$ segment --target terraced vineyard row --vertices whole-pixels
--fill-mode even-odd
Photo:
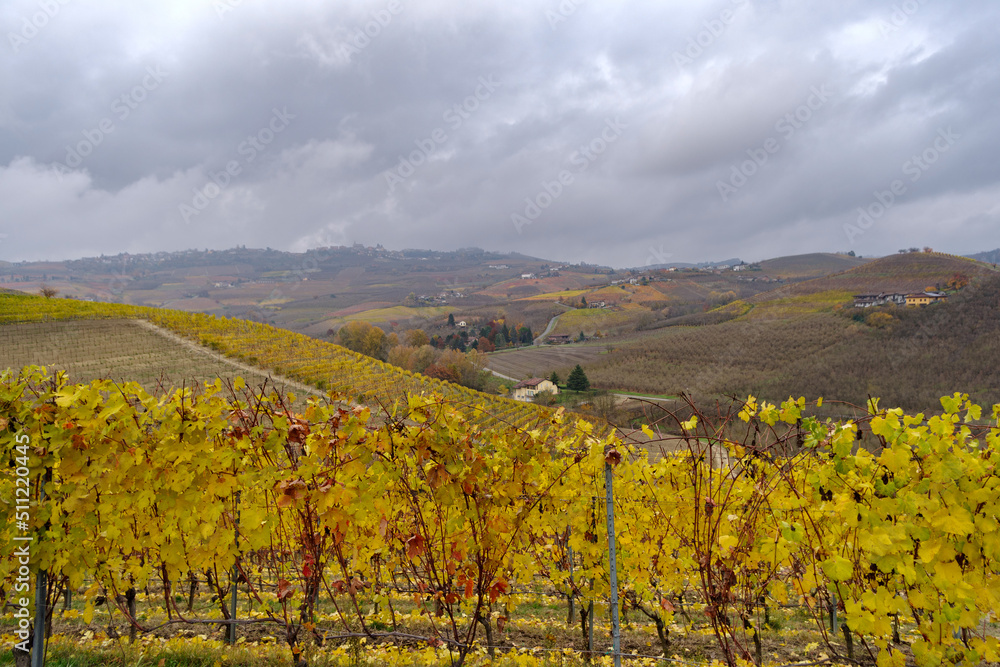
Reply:
[[[469,412],[470,419],[482,425],[526,430],[539,429],[553,436],[570,435],[564,430],[576,428],[554,422],[555,411],[544,407],[486,394],[462,386],[401,369],[333,344],[260,323],[201,314],[134,306],[5,294],[0,296],[0,323],[79,319],[143,319],[228,356],[369,405],[380,405],[392,414],[398,414],[399,406],[405,406],[409,394],[436,393]],[[602,434],[611,429],[603,424],[595,428]]]
[[[221,379],[232,380],[239,376],[252,386],[260,386],[268,377],[267,372],[251,372],[233,362],[191,349],[185,342],[167,337],[161,329],[133,320],[94,320],[85,321],[27,322],[0,326],[0,368],[19,368],[29,365],[42,365],[67,371],[74,381],[83,382],[106,378],[116,381],[131,380],[152,388],[160,387],[164,390]],[[278,382],[276,389],[302,395],[301,389]]]

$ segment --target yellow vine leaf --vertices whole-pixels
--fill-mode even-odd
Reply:
[[[822,568],[825,574],[833,581],[840,582],[850,580],[853,574],[853,564],[847,559],[841,556],[837,555],[822,562]]]

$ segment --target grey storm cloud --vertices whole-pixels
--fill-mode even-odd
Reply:
[[[0,260],[57,259],[99,254],[245,245],[293,250],[352,243],[448,249],[472,245],[564,260],[637,267],[668,254],[677,259],[757,258],[800,252],[851,250],[882,255],[913,244],[962,253],[1000,247],[1000,116],[1000,43],[995,37],[1000,5],[990,0],[815,1],[735,0],[618,3],[598,0],[390,0],[281,3],[263,0],[176,0],[168,3],[62,0],[7,0],[0,13]]]

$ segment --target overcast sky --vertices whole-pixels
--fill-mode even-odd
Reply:
[[[359,242],[396,249],[480,247],[557,259],[625,266],[828,251],[886,254],[912,245],[961,254],[1000,247],[1000,6],[995,0],[720,0],[716,1],[486,0],[393,0],[355,1],[175,0],[156,2],[81,0],[2,0],[0,9],[0,260],[63,259],[107,253],[249,246],[294,250]]]

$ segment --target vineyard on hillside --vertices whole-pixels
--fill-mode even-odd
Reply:
[[[143,319],[230,357],[311,385],[325,391],[333,391],[359,403],[382,407],[395,416],[398,409],[406,409],[408,395],[434,392],[468,412],[472,420],[483,425],[525,430],[540,429],[556,437],[567,435],[553,424],[554,411],[544,407],[479,392],[462,386],[401,369],[333,344],[261,323],[194,313],[116,304],[85,302],[67,299],[53,299],[24,295],[0,295],[0,325],[7,323],[78,319]],[[600,431],[609,431],[607,424],[593,424]]]
[[[534,433],[480,427],[442,397],[410,395],[406,422],[315,398],[301,415],[292,413],[279,394],[258,395],[238,381],[228,396],[220,383],[156,398],[136,384],[77,383],[30,368],[0,376],[0,452],[9,462],[0,476],[0,494],[25,500],[1,506],[0,581],[8,603],[30,609],[11,593],[25,572],[45,571],[50,601],[69,591],[84,594],[83,609],[72,612],[89,627],[102,605],[129,622],[135,634],[209,623],[272,632],[298,666],[317,661],[332,647],[370,642],[370,648],[429,651],[457,667],[513,648],[503,637],[517,623],[515,597],[531,589],[577,601],[587,611],[594,601],[649,618],[663,656],[670,656],[673,636],[697,625],[716,640],[713,656],[729,664],[760,664],[773,609],[798,605],[837,662],[858,661],[885,667],[980,664],[1000,660],[996,610],[1000,601],[1000,405],[988,416],[961,394],[941,399],[944,414],[927,418],[869,403],[868,414],[846,422],[819,421],[803,399],[778,406],[749,397],[727,413],[676,420],[675,451],[652,463],[612,437],[596,437],[580,422],[557,442]],[[189,581],[207,580],[215,613],[194,618],[182,608]],[[608,504],[613,509],[617,587],[609,563]],[[141,590],[162,596],[158,607],[136,611]],[[29,541],[31,569],[21,569],[18,540]],[[596,621],[592,611],[581,614],[584,637]],[[864,429],[878,446],[858,448]],[[841,609],[828,631],[827,610]]]
[[[1000,348],[995,344],[1000,331],[1000,274],[984,268],[985,273],[942,303],[926,307],[876,308],[883,320],[877,327],[869,319],[871,311],[852,307],[851,291],[827,290],[835,285],[829,280],[822,291],[796,292],[802,286],[816,286],[817,280],[801,283],[770,294],[770,300],[755,304],[746,316],[717,324],[705,325],[718,311],[703,313],[700,327],[669,327],[615,347],[615,354],[596,358],[586,369],[591,382],[600,387],[624,391],[677,395],[682,391],[704,398],[752,394],[778,401],[788,396],[824,396],[860,405],[871,394],[914,412],[934,410],[942,393],[955,390],[970,394],[975,402],[989,406],[1000,401]],[[942,267],[938,257],[899,256],[898,262],[931,261],[931,267]],[[874,266],[896,258],[885,258],[848,272],[875,270]],[[868,282],[867,290],[879,292],[878,283]]]
[[[996,271],[987,265],[965,257],[932,252],[898,254],[877,259],[848,270],[782,287],[772,292],[763,292],[746,299],[751,303],[760,303],[778,297],[799,296],[834,291],[856,293],[873,293],[899,291],[919,292],[939,284],[943,284],[958,273],[972,280],[980,279],[995,275]]]
[[[66,371],[75,382],[88,382],[99,379],[130,380],[151,388],[161,385],[165,388],[198,385],[218,378],[227,381],[240,376],[249,384],[259,386],[269,379],[266,372],[253,372],[249,366],[239,365],[202,351],[200,347],[169,338],[163,331],[134,320],[95,320],[81,320],[15,323],[0,326],[0,368],[19,368],[29,365],[43,365]],[[278,390],[301,393],[299,389],[278,384]]]

